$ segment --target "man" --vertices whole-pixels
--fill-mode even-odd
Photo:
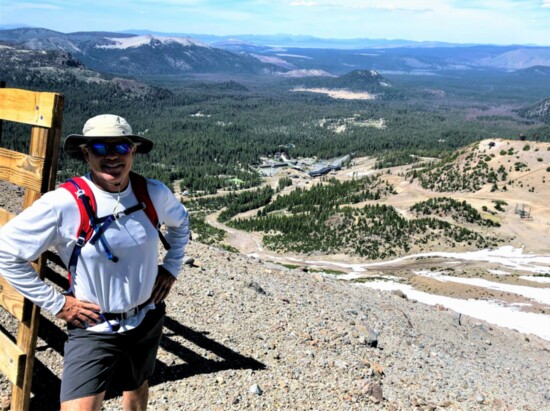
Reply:
[[[96,204],[95,216],[101,221],[103,216],[118,216],[109,225],[95,230],[96,241],[86,241],[75,256],[74,252],[83,242],[78,239],[82,215],[75,193],[63,187],[48,193],[0,229],[0,273],[23,295],[41,307],[67,322],[68,338],[65,347],[61,394],[61,410],[100,410],[107,384],[116,383],[123,392],[123,406],[125,410],[146,410],[148,395],[148,381],[152,375],[164,319],[164,302],[180,270],[189,234],[188,213],[166,186],[158,181],[146,179],[146,188],[159,219],[167,226],[166,238],[169,248],[161,266],[157,266],[159,234],[138,202],[131,172],[135,153],[149,153],[153,146],[152,140],[133,134],[127,120],[115,115],[106,114],[91,118],[84,126],[82,135],[68,135],[63,146],[67,155],[87,161],[90,171],[78,181],[89,187]],[[55,248],[70,271],[71,287],[67,294],[61,294],[37,277],[30,263],[51,246]]]

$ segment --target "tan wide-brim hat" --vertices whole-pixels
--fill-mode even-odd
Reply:
[[[64,144],[64,152],[73,158],[84,159],[82,152],[81,146],[95,139],[102,140],[109,138],[125,138],[133,142],[136,146],[136,152],[143,154],[150,152],[154,144],[150,139],[137,135],[133,134],[130,124],[123,118],[119,116],[110,114],[102,114],[89,119],[85,124],[83,128],[82,134],[72,134],[66,137]]]

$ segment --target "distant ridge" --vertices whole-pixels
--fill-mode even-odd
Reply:
[[[328,38],[322,38],[306,35],[279,34],[271,35],[256,35],[252,34],[230,35],[216,35],[189,33],[160,32],[147,30],[135,30],[126,30],[122,33],[130,33],[140,35],[149,34],[165,36],[175,36],[190,37],[202,40],[208,43],[223,43],[238,40],[246,44],[259,44],[272,47],[322,48],[353,49],[388,47],[405,47],[409,46],[420,47],[456,47],[471,46],[474,44],[464,44],[430,41],[414,41],[402,39],[383,39],[361,38],[344,39]]]
[[[116,74],[145,75],[191,73],[255,73],[277,71],[277,66],[263,63],[256,58],[245,53],[235,53],[217,48],[191,38],[155,36],[150,34],[138,36],[126,33],[98,32],[86,32],[64,33],[41,28],[22,28],[0,31],[0,40],[18,44],[32,50],[58,50],[69,52],[88,67],[98,71]]]
[[[508,71],[528,68],[533,66],[550,67],[550,47],[470,45],[430,42],[413,42],[405,40],[367,39],[320,39],[310,36],[277,35],[269,36],[248,35],[230,36],[198,35],[184,35],[177,33],[160,33],[135,29],[132,33],[94,32],[63,33],[43,28],[19,28],[8,30],[0,30],[0,41],[21,44],[32,50],[61,50],[70,53],[88,67],[100,72],[122,75],[166,75],[220,73],[233,75],[248,74],[293,77],[338,76],[354,70],[373,70],[388,74],[418,74],[427,75],[451,71],[474,70],[500,70]]]

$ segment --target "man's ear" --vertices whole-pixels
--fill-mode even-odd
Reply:
[[[87,148],[85,147],[81,147],[81,148],[83,155],[84,158],[87,162],[89,155],[89,153]]]

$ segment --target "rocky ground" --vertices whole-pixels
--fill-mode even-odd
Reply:
[[[495,326],[442,309],[408,300],[398,293],[384,293],[300,270],[287,268],[192,242],[187,253],[196,259],[196,266],[185,266],[168,300],[168,314],[155,377],[152,383],[149,408],[153,410],[379,410],[550,410],[550,342]],[[47,314],[41,326],[31,408],[37,410],[56,409],[62,358],[61,354],[64,335],[57,320]],[[105,410],[121,409],[120,397],[114,395],[105,402]],[[9,401],[9,384],[0,378],[0,390],[4,405]]]

